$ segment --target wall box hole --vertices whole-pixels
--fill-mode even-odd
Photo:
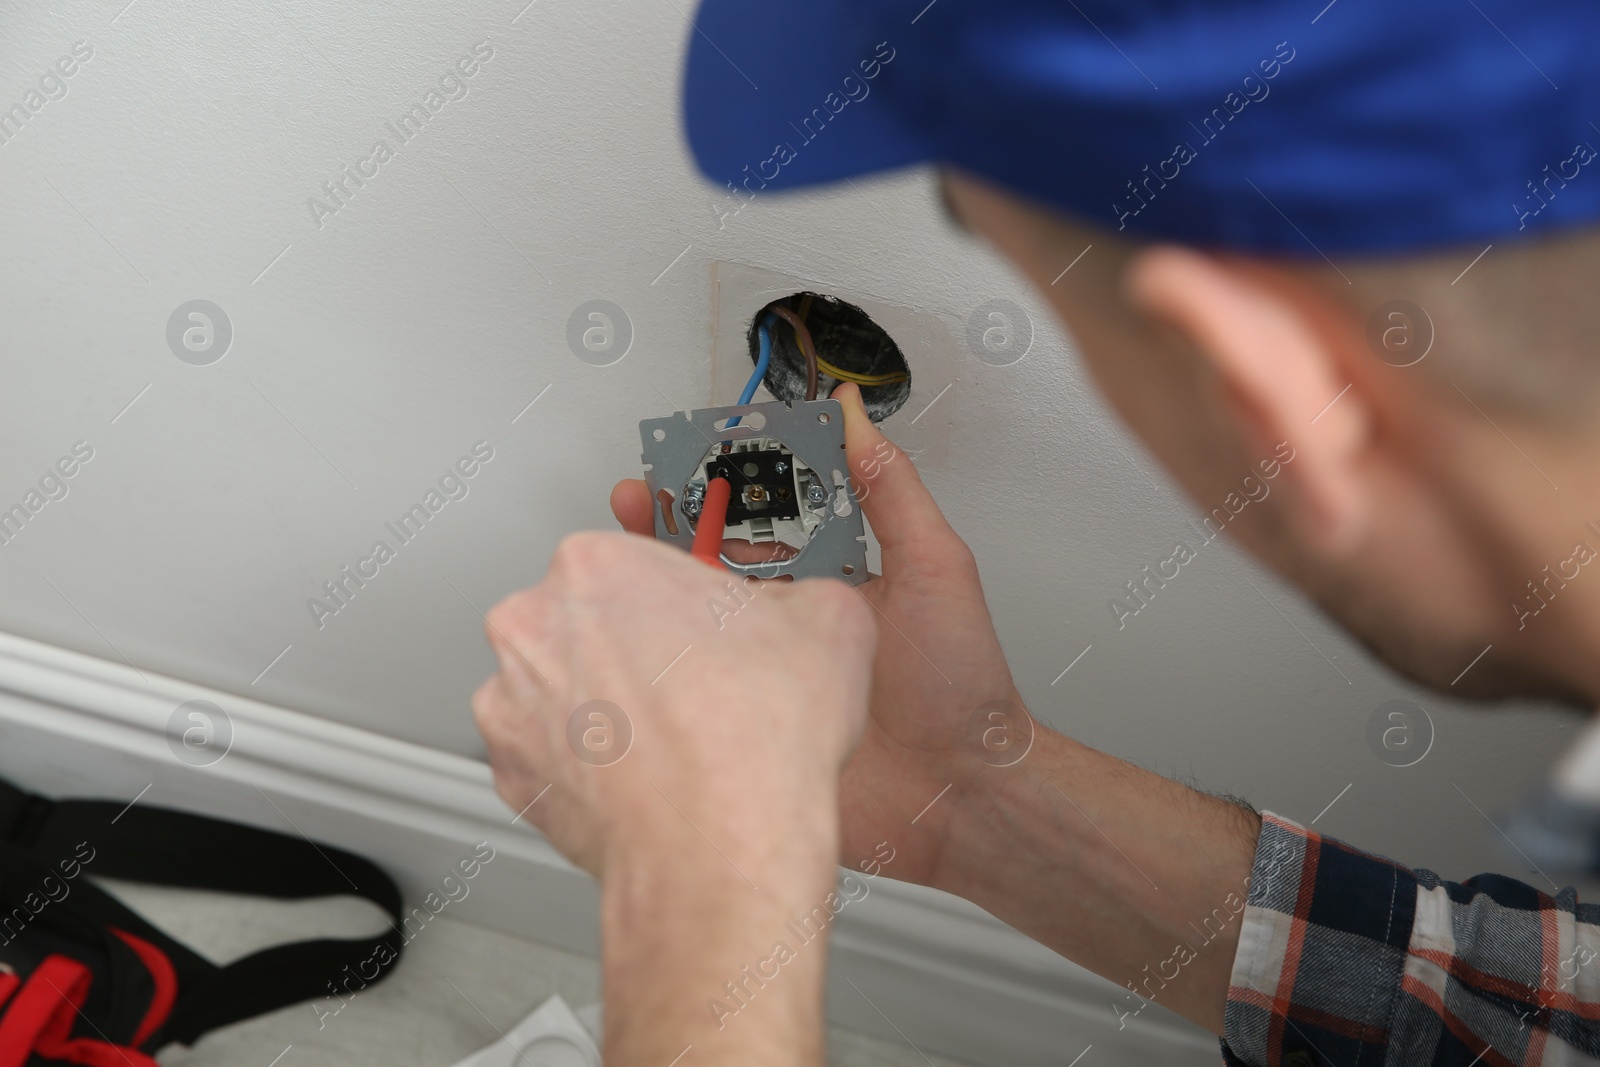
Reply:
[[[796,277],[743,264],[721,261],[713,263],[713,338],[711,387],[706,406],[734,405],[750,375],[757,344],[754,331],[759,313],[774,302],[817,293],[807,314],[808,324],[826,298],[855,309],[898,350],[909,374],[902,396],[883,395],[874,412],[874,397],[864,389],[871,413],[889,435],[924,469],[939,471],[947,467],[948,443],[969,391],[958,379],[964,356],[956,335],[942,317],[824,281]],[[774,326],[774,363],[786,348],[802,369],[798,351],[793,348],[793,329],[781,320]],[[777,391],[786,388],[770,371],[765,385],[756,392],[754,403],[789,398]],[[818,339],[821,357],[844,369],[860,372],[875,365],[863,362],[860,367],[838,363],[827,349],[829,343]],[[960,308],[951,313],[951,323],[964,323]],[[831,386],[834,380],[823,377],[823,387]],[[804,383],[801,377],[798,394],[803,396]]]
[[[808,332],[820,363],[817,396],[826,398],[837,383],[857,377],[868,414],[874,422],[881,422],[903,408],[911,393],[911,371],[898,344],[866,311],[847,301],[816,292],[796,292],[768,306],[785,308],[799,317]],[[797,342],[797,331],[790,323],[779,317],[771,324],[772,356],[763,384],[776,399],[793,402],[804,399],[807,385],[806,361]],[[753,314],[746,335],[752,367],[759,359],[759,326],[767,317],[768,309],[760,309]]]

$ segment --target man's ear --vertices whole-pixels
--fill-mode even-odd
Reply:
[[[1297,292],[1296,283],[1272,284],[1255,269],[1183,248],[1160,246],[1137,253],[1129,267],[1126,282],[1133,304],[1176,330],[1219,376],[1244,443],[1260,455],[1270,455],[1278,442],[1287,441],[1295,450],[1295,460],[1283,469],[1291,491],[1283,499],[1289,521],[1305,543],[1337,556],[1351,551],[1364,539],[1372,505],[1361,465],[1373,414],[1366,396],[1345,370],[1338,343],[1319,327],[1310,305],[1311,295]]]

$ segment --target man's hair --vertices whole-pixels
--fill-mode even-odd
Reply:
[[[1452,383],[1478,403],[1549,419],[1575,422],[1594,415],[1600,392],[1600,298],[1593,289],[1600,280],[1600,230],[1586,229],[1557,237],[1409,256],[1341,261],[1338,268],[1298,266],[1294,271],[1313,275],[1322,290],[1365,326],[1380,307],[1393,300],[1410,301],[1425,311],[1434,334],[1433,349],[1417,367]]]
[[[1600,277],[1600,228],[1585,228],[1558,236],[1415,254],[1334,257],[1337,266],[1308,250],[1307,258],[1260,260],[1320,289],[1363,328],[1391,301],[1406,300],[1424,310],[1433,334],[1431,347],[1417,367],[1440,381],[1451,383],[1477,404],[1559,422],[1577,422],[1600,415],[1600,297],[1593,290]],[[1035,204],[1042,218],[1035,240],[1055,242],[1068,258],[1087,243],[1094,243],[1097,258],[1120,274],[1143,242]],[[937,189],[944,212],[958,228],[969,230],[941,180]]]

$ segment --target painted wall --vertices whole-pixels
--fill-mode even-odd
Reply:
[[[606,524],[610,482],[638,472],[637,420],[710,398],[713,263],[741,263],[864,294],[944,322],[961,376],[933,420],[947,440],[924,474],[978,554],[1002,637],[1036,713],[1083,740],[1306,822],[1325,812],[1317,827],[1457,877],[1502,865],[1484,817],[1525,791],[1570,735],[1567,721],[1545,711],[1473,712],[1409,692],[1226,543],[1212,545],[1122,630],[1107,603],[1142,566],[1166,557],[1195,515],[1102,410],[1074,360],[1070,341],[1008,268],[942,223],[926,173],[858,183],[802,199],[759,198],[733,217],[689,169],[678,135],[675,91],[688,3],[528,3],[210,6],[190,0],[72,1],[50,7],[10,4],[0,16],[0,107],[23,106],[27,121],[0,144],[0,359],[0,508],[23,502],[62,456],[93,450],[0,552],[0,628],[462,754],[479,753],[467,696],[490,668],[478,612],[534,578],[565,531]],[[1021,363],[995,368],[964,349],[967,316],[987,299],[1011,299],[1030,311],[1036,339]],[[1420,765],[1396,770],[1369,749],[1365,729],[1375,707],[1401,697],[1428,710],[1437,736]],[[597,298],[620,305],[632,326],[632,348],[611,367],[580,361],[566,341],[569,317]],[[385,531],[481,441],[474,473],[409,544]],[[337,613],[316,618],[307,601],[384,539],[396,553]],[[233,334],[221,359],[195,366],[217,350],[220,334],[169,343],[169,319],[194,299],[222,308]],[[414,104],[437,104],[421,132],[404,141],[390,127]],[[323,189],[349,166],[368,174],[335,199]]]

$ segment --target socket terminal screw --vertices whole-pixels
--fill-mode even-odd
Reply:
[[[697,481],[686,485],[682,496],[681,507],[685,515],[692,520],[697,518],[703,508],[704,492],[704,484]]]

